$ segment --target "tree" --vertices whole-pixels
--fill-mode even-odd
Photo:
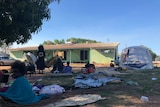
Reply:
[[[153,52],[150,48],[147,47],[142,45],[142,47],[143,47],[147,48],[151,55],[153,61],[154,59],[155,61],[155,59],[157,56],[157,54]]]
[[[87,43],[85,42],[92,43],[97,43],[97,41],[96,40],[92,40],[79,38],[71,38],[67,39],[67,42],[76,43],[74,44],[83,43]],[[53,42],[49,40],[43,42],[42,45],[48,45],[61,44],[65,44],[65,40],[63,39],[61,40],[55,39]]]
[[[92,43],[97,43],[97,41],[96,40],[92,40],[79,38],[72,38],[74,37],[70,38],[66,40],[67,42],[78,43],[87,43],[85,42]]]
[[[152,61],[153,59],[154,61],[157,56],[157,54],[152,51],[152,50],[148,48],[149,51],[152,57]]]
[[[8,52],[8,49],[11,48],[11,44],[6,45],[8,44],[4,43],[2,43],[4,44],[1,44],[0,50],[5,53],[8,54],[9,50]]]
[[[44,45],[54,45],[54,43],[52,41],[48,40],[46,41],[45,41],[41,44]]]
[[[65,40],[63,39],[61,40],[55,39],[54,42],[53,42],[49,40],[43,42],[42,45],[50,45],[61,44],[65,44]]]
[[[43,20],[47,20],[50,19],[50,11],[48,7],[50,3],[54,1],[58,1],[59,2],[61,0],[0,0],[0,43],[1,45],[3,41],[4,42],[7,44],[15,42],[18,44],[23,44],[25,43],[32,38],[31,35],[33,33],[37,33],[39,32],[43,22]]]

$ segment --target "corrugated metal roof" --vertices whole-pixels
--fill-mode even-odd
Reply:
[[[75,44],[64,44],[50,45],[43,45],[45,50],[53,50],[51,49],[55,50],[59,50],[70,49],[89,49],[87,48],[101,49],[114,48],[118,46],[120,44],[117,42],[115,43],[89,43]],[[38,50],[38,46],[32,46],[34,47],[30,47],[16,48],[12,48],[8,50],[13,51],[28,50]]]

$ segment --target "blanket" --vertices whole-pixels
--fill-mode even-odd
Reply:
[[[99,96],[101,95],[93,94],[85,94],[83,95],[78,95],[71,97],[63,99],[60,101],[50,104],[43,106],[44,107],[74,107],[77,106],[75,107],[79,106],[77,107],[92,103],[96,102],[100,100],[104,100],[107,98],[103,97]]]
[[[2,96],[6,98],[10,99],[14,102],[18,103],[19,104],[25,105],[35,103],[41,100],[49,97],[48,95],[44,94],[40,95],[36,95],[34,91],[33,92],[32,87],[27,79],[23,76],[22,76],[18,78],[17,78],[11,86],[12,87],[10,87],[4,92],[0,92],[0,96]]]

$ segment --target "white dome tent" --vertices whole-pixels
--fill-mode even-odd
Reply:
[[[120,57],[120,67],[124,68],[133,69],[153,69],[153,67],[152,58],[150,53],[147,48],[140,46],[133,46],[123,49]]]

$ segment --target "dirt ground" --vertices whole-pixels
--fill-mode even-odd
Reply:
[[[109,84],[109,87],[108,85],[102,86],[104,87],[85,89],[77,89],[73,87],[64,87],[66,90],[66,92],[62,94],[58,95],[51,95],[49,99],[45,99],[35,104],[25,106],[19,105],[7,100],[7,101],[3,99],[0,99],[0,107],[42,107],[42,106],[44,107],[49,104],[60,100],[66,98],[71,97],[75,95],[84,94],[98,94],[103,93],[106,98],[106,100],[104,101],[98,101],[98,102],[82,106],[83,107],[159,107],[160,103],[159,98],[160,100],[160,92],[157,92],[157,94],[151,95],[150,94],[149,100],[151,101],[147,102],[144,102],[140,100],[140,96],[142,95],[137,95],[136,90],[139,90],[140,87],[131,87],[126,85],[116,84]],[[47,76],[44,74],[37,74],[31,77],[27,77],[29,80],[33,81],[44,77],[42,76]],[[73,68],[75,72],[79,72],[80,70],[80,65],[79,67],[75,67]],[[47,69],[45,73],[47,74],[50,70],[51,69]],[[112,94],[114,93],[115,97],[116,98],[111,98],[111,96],[113,97],[113,95],[109,95]],[[134,96],[131,96],[129,95],[131,92]],[[157,90],[160,90],[160,87],[157,87]],[[128,90],[131,90],[129,94],[128,91]],[[135,92],[135,95],[134,94]]]

